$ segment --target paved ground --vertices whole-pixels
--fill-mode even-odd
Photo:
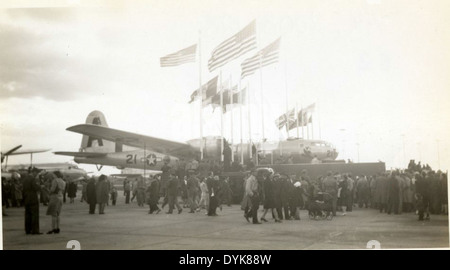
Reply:
[[[24,208],[7,209],[8,216],[3,218],[3,249],[8,250],[54,250],[65,249],[69,240],[79,240],[82,249],[97,250],[102,249],[131,250],[291,250],[312,249],[316,250],[327,249],[365,249],[369,240],[378,240],[383,248],[389,249],[426,248],[449,248],[449,229],[448,216],[440,215],[431,215],[431,221],[423,222],[417,221],[417,216],[411,213],[399,215],[381,214],[372,209],[356,209],[345,216],[337,216],[332,221],[322,220],[318,221],[309,219],[305,210],[301,214],[302,221],[285,221],[279,224],[270,219],[268,223],[257,225],[249,224],[243,217],[243,213],[237,204],[230,207],[224,206],[222,211],[218,210],[219,217],[208,217],[202,212],[191,214],[185,208],[181,214],[166,215],[163,211],[157,215],[149,215],[147,207],[139,207],[135,204],[126,205],[120,200],[116,206],[106,206],[105,215],[89,215],[87,204],[76,201],[75,204],[64,204],[61,219],[61,233],[57,235],[26,235],[24,231]],[[51,226],[51,218],[45,215],[46,207],[40,206],[40,224],[42,232],[47,232]]]

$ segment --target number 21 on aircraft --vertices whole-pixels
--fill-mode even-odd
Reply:
[[[136,164],[137,162],[137,155],[128,154],[127,156],[126,154],[126,163],[129,164]]]

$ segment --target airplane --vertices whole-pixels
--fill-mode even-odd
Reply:
[[[66,163],[41,163],[33,164],[33,154],[37,153],[41,153],[46,152],[51,150],[49,149],[27,149],[19,150],[23,145],[19,145],[7,151],[1,153],[1,158],[2,164],[4,160],[6,160],[4,168],[3,167],[1,175],[7,179],[11,178],[15,174],[19,174],[28,171],[28,168],[33,167],[44,170],[47,172],[51,172],[60,171],[63,175],[66,180],[78,180],[87,178],[87,173],[85,170],[78,168],[78,166],[74,164]],[[26,154],[30,154],[30,164],[28,165],[23,164],[15,165],[10,165],[8,168],[8,156],[15,155],[23,155]]]
[[[76,164],[72,164],[68,162],[64,163],[38,163],[31,166],[46,172],[51,172],[60,171],[66,181],[76,181],[86,179],[88,179],[88,173],[83,169],[79,168]],[[30,166],[22,164],[17,165],[11,165],[8,173],[15,172],[21,173],[23,172],[27,172]],[[2,175],[3,177],[3,172]]]
[[[60,151],[53,153],[58,155],[73,156],[76,163],[95,164],[100,171],[103,166],[114,166],[119,169],[130,168],[161,171],[162,166],[166,164],[174,168],[180,160],[188,161],[200,160],[200,151],[201,139],[193,139],[186,142],[179,142],[133,133],[116,129],[109,128],[103,113],[99,111],[93,111],[86,117],[86,123],[69,127],[65,130],[82,134],[82,142],[78,152]],[[338,154],[332,144],[319,140],[311,140],[295,139],[273,145],[272,153],[280,149],[286,154],[302,157],[296,161],[310,163],[314,156],[321,160],[335,160]],[[203,159],[221,161],[221,136],[205,136],[203,140]],[[250,161],[250,151],[254,151],[251,144],[244,144],[242,150],[245,158],[244,163]],[[256,147],[258,155],[265,155],[268,150],[268,143],[264,142]],[[236,161],[240,158],[241,144],[233,145]]]
[[[40,153],[49,151],[51,149],[25,149],[19,150],[22,146],[23,145],[19,145],[9,150],[4,152],[2,150],[1,155],[1,164],[6,158],[5,166],[4,170],[6,171],[8,161],[8,157],[12,155],[17,155],[30,154],[30,162],[32,165],[32,160],[34,152],[35,153]]]

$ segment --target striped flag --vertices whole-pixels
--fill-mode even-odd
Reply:
[[[210,72],[226,64],[232,60],[237,58],[249,51],[256,49],[256,30],[255,21],[252,22],[236,34],[224,41],[215,48],[212,53],[211,57],[208,62],[208,68]]]
[[[260,51],[254,56],[245,60],[241,65],[242,70],[241,73],[241,79],[247,76],[252,75],[255,71],[261,67],[264,67],[277,62],[279,58],[279,54],[280,38],[279,38],[273,42]]]
[[[170,67],[192,62],[195,62],[196,58],[196,54],[197,46],[196,44],[193,45],[186,48],[171,54],[165,56],[160,58],[160,66],[163,67]]]

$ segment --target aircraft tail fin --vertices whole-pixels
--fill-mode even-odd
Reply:
[[[81,144],[80,148],[80,152],[92,152],[101,153],[114,152],[115,148],[115,144],[113,142],[104,140],[100,138],[95,137],[86,135],[83,135]],[[98,125],[101,126],[108,127],[105,116],[102,112],[96,110],[89,113],[86,119],[86,124]]]

